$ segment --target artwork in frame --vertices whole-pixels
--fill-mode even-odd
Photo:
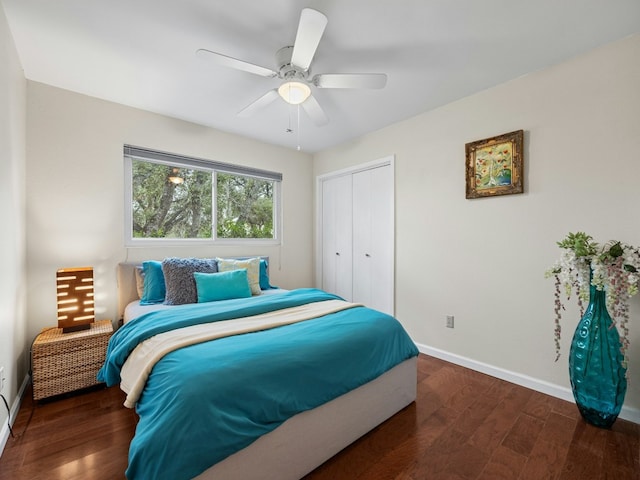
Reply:
[[[523,129],[486,139],[465,144],[466,160],[466,199],[512,194],[523,193]]]

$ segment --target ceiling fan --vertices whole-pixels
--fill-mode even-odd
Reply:
[[[198,57],[215,62],[219,65],[270,78],[278,77],[284,81],[280,86],[267,92],[239,112],[238,116],[249,116],[268,105],[279,97],[288,103],[301,106],[316,125],[321,126],[327,124],[329,120],[323,109],[311,93],[311,87],[324,88],[357,89],[361,88],[376,89],[383,88],[386,84],[387,78],[386,74],[376,73],[334,74],[317,74],[311,77],[310,66],[328,21],[326,16],[320,12],[309,8],[304,8],[301,13],[294,46],[286,46],[276,52],[277,71],[205,49],[199,49],[196,53]]]

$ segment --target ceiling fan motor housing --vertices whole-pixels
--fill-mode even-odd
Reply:
[[[291,63],[292,54],[294,46],[287,46],[280,49],[276,52],[276,64],[278,67],[278,76],[283,79],[290,81],[297,80],[306,81],[309,73],[309,71],[306,72]]]

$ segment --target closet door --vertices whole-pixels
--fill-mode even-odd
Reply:
[[[325,180],[322,183],[322,289],[328,292],[337,294],[348,301],[352,301],[352,179],[350,174]]]
[[[394,314],[394,206],[392,165],[385,165],[353,174],[353,301],[392,315]]]

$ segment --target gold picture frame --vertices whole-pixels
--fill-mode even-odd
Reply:
[[[466,161],[465,165],[466,175],[466,199],[512,194],[523,193],[523,130],[519,130],[486,139],[465,144]]]

